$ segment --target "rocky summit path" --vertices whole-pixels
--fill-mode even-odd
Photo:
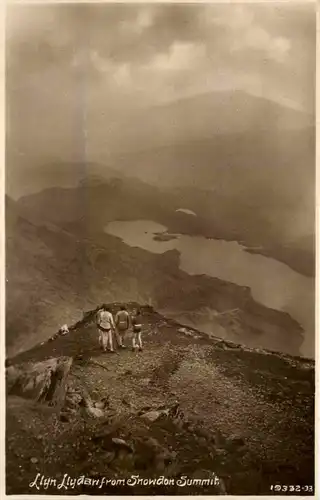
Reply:
[[[89,313],[64,336],[58,336],[8,361],[7,379],[6,485],[8,494],[222,494],[239,495],[272,494],[272,485],[287,489],[286,494],[313,494],[314,472],[314,361],[260,350],[247,349],[180,325],[159,315],[149,307],[143,307],[145,350],[134,354],[129,347],[112,354],[99,351],[93,311]]]

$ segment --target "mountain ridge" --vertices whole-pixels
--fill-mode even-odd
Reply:
[[[157,311],[154,306],[147,304],[143,304],[133,301],[125,302],[126,309],[132,312],[139,307],[142,314],[151,315],[158,321],[164,321],[169,325],[173,326],[177,329],[185,329],[196,336],[191,338],[203,339],[207,342],[216,344],[227,350],[230,349],[240,350],[244,352],[253,353],[269,356],[274,356],[290,363],[304,364],[314,366],[315,360],[307,357],[282,352],[260,347],[252,347],[213,335],[204,332],[197,328],[186,325]],[[60,339],[60,343],[63,345],[63,334],[57,331],[50,337],[36,344],[25,351],[16,354],[11,357],[6,358],[6,364],[9,366],[13,364],[18,364],[28,360],[35,361],[46,356],[51,352],[52,342]],[[73,332],[89,325],[95,324],[96,313],[101,309],[103,304],[107,306],[114,316],[124,303],[122,302],[107,302],[102,304],[98,305],[93,309],[83,312],[82,318],[71,324],[67,324],[69,332]],[[82,347],[77,355],[86,355]],[[64,351],[67,356],[74,356],[73,352]],[[75,347],[72,343],[69,348],[73,349]],[[181,330],[182,333],[187,334]]]
[[[266,308],[253,300],[249,289],[206,276],[190,276],[179,269],[179,254],[175,250],[159,256],[138,248],[129,248],[121,240],[103,233],[82,233],[34,225],[20,217],[17,223],[10,223],[9,211],[7,211],[6,274],[6,340],[9,351],[23,350],[41,339],[45,340],[65,322],[71,322],[85,310],[89,304],[96,303],[103,297],[105,301],[118,300],[129,301],[135,299],[141,301],[151,301],[160,310],[167,309],[169,305],[177,310],[194,310],[206,304],[214,304],[214,309],[219,312],[241,308],[236,319],[229,315],[213,317],[211,321],[212,329],[225,329],[230,337],[240,337],[244,343],[260,342],[261,334],[269,346],[276,345],[281,349],[297,352],[303,340],[301,327],[286,314]]]
[[[182,491],[177,481],[184,477],[207,479],[215,474],[219,481],[189,484],[183,494],[270,494],[270,484],[277,484],[280,470],[284,483],[305,485],[304,494],[313,494],[314,482],[314,411],[314,361],[250,349],[208,336],[192,328],[186,328],[156,312],[152,307],[142,305],[144,352],[135,354],[124,348],[115,355],[99,353],[94,310],[88,311],[79,323],[71,327],[70,332],[7,361],[7,441],[6,454],[7,494],[55,493],[64,476],[88,478],[88,482],[66,486],[64,491],[76,494],[178,494]],[[143,478],[157,478],[162,475],[174,481],[156,488],[152,483],[128,485],[133,474]],[[43,459],[46,465],[46,476],[57,480],[46,486],[39,484],[38,490],[32,485],[42,470]],[[92,479],[101,480],[102,476],[111,480],[101,488]],[[125,482],[110,484],[113,477],[126,478]],[[127,303],[129,313],[138,304]],[[119,303],[112,303],[113,312],[119,309]]]
[[[230,96],[237,96],[241,99],[245,98],[256,99],[257,102],[265,102],[281,108],[287,108],[291,111],[296,112],[298,116],[300,114],[311,116],[315,114],[311,111],[306,110],[308,109],[294,108],[283,102],[282,103],[271,98],[266,96],[259,95],[256,93],[250,92],[240,89],[219,89],[221,90],[210,91],[210,90],[202,92],[194,93],[190,95],[180,96],[176,98],[154,106],[156,107],[176,102],[188,100],[192,99],[195,97],[202,97],[204,98],[215,95],[220,97],[225,95]]]
[[[210,92],[183,98],[167,103],[163,103],[148,109],[138,111],[119,124],[115,129],[111,150],[112,154],[125,150],[132,153],[139,144],[165,145],[172,140],[176,142],[193,140],[205,137],[213,137],[217,134],[226,134],[238,132],[243,134],[258,129],[267,133],[276,129],[279,133],[288,130],[298,130],[315,126],[314,117],[306,112],[295,110],[270,100],[240,91],[228,91],[224,92]],[[138,129],[133,125],[137,123],[141,124]],[[119,135],[119,144],[115,146],[118,140]]]
[[[285,263],[302,274],[314,276],[315,260],[314,227],[307,228],[304,223],[304,234],[301,233],[299,220],[304,219],[300,212],[299,219],[295,218],[295,213],[292,209],[293,200],[281,200],[279,207],[274,206],[270,216],[270,206],[262,203],[261,193],[257,191],[253,200],[245,199],[242,203],[236,191],[233,196],[218,190],[214,193],[197,187],[183,187],[160,188],[135,178],[115,177],[94,185],[75,188],[64,188],[52,187],[31,196],[26,196],[19,199],[18,206],[25,217],[39,224],[55,223],[66,228],[72,223],[78,225],[80,232],[96,230],[102,231],[108,222],[115,220],[151,219],[167,227],[169,232],[230,241],[238,241],[247,248],[259,253],[256,248],[261,246],[261,253]],[[197,217],[192,220],[187,216],[176,211],[184,205],[196,213]],[[307,219],[312,224],[308,214],[315,210],[304,207]],[[274,191],[272,196],[279,198]],[[311,208],[312,199],[308,204]]]

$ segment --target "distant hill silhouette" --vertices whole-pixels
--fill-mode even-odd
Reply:
[[[78,234],[84,236],[91,232],[102,232],[107,223],[114,220],[151,219],[164,225],[172,232],[241,241],[249,247],[261,247],[260,252],[281,260],[300,272],[309,275],[314,275],[315,259],[313,229],[313,217],[314,207],[311,200],[300,209],[298,205],[299,196],[298,173],[296,177],[295,188],[292,181],[292,190],[281,196],[282,185],[272,188],[271,184],[270,173],[265,173],[265,182],[255,188],[254,180],[242,186],[240,172],[234,176],[227,170],[221,169],[220,179],[221,185],[215,192],[205,189],[188,186],[183,187],[161,188],[149,184],[133,177],[112,177],[100,182],[98,177],[87,180],[74,189],[51,188],[27,197],[22,197],[18,202],[21,212],[30,220],[39,224],[55,224],[68,230],[71,223]],[[185,207],[194,211],[198,217],[192,217],[176,210]],[[253,196],[245,196],[246,189],[253,191]],[[256,175],[252,166],[252,179]],[[301,179],[300,187],[304,184]]]
[[[129,247],[116,238],[92,228],[69,222],[63,227],[48,221],[47,225],[34,224],[21,216],[20,207],[7,197],[6,205],[6,343],[8,355],[24,350],[49,337],[64,323],[70,324],[81,318],[83,312],[95,304],[105,301],[128,302],[134,300],[144,303],[150,303],[161,310],[169,308],[174,311],[195,311],[205,304],[213,304],[216,311],[226,311],[240,308],[241,313],[236,322],[228,314],[212,321],[213,332],[224,326],[230,338],[240,339],[244,344],[254,346],[263,342],[272,349],[287,351],[297,355],[303,339],[301,327],[287,314],[271,310],[255,302],[248,288],[204,276],[190,276],[179,269],[179,254],[175,250],[161,255],[152,254],[141,249]],[[182,217],[187,214],[178,214]]]
[[[275,132],[281,135],[282,132],[300,130],[314,126],[314,116],[283,106],[267,99],[250,95],[242,91],[224,92],[211,92],[184,98],[143,110],[130,115],[120,122],[111,139],[111,151],[115,150],[132,152],[141,149],[153,148],[197,140],[210,139],[217,135],[250,134],[257,131],[269,134]]]

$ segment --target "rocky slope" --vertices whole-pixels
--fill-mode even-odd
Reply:
[[[93,311],[89,312],[63,336],[57,336],[7,361],[7,388],[6,481],[8,494],[189,494],[269,494],[272,485],[300,485],[302,495],[311,494],[314,480],[313,468],[314,436],[314,361],[266,351],[245,348],[182,326],[156,313],[152,308],[144,306],[143,313],[145,350],[135,354],[129,349],[103,354],[99,349]],[[151,479],[155,484],[140,484],[132,476]],[[185,486],[185,478],[198,480]],[[113,312],[119,305],[113,304]],[[161,475],[167,479],[161,483]]]
[[[98,232],[83,232],[77,232],[74,228],[67,230],[54,226],[46,227],[33,224],[22,216],[15,203],[7,199],[6,216],[6,343],[8,356],[27,349],[39,341],[45,340],[64,323],[72,323],[88,308],[93,307],[103,299],[108,301],[133,300],[144,303],[149,302],[160,311],[171,309],[175,318],[181,321],[187,321],[188,312],[192,314],[206,306],[218,315],[210,317],[212,332],[252,347],[262,347],[297,354],[303,340],[303,330],[289,315],[269,309],[255,302],[248,288],[205,276],[190,276],[179,269],[179,254],[175,250],[159,256],[137,248],[130,248],[117,238]]]
[[[184,158],[179,162],[173,153],[171,160],[165,159],[159,169],[162,173],[166,167],[171,173],[175,171],[180,181],[176,187],[158,187],[131,176],[121,177],[120,173],[111,177],[108,169],[100,164],[101,178],[89,177],[73,189],[57,187],[19,198],[17,205],[25,218],[40,225],[53,224],[80,235],[102,231],[108,222],[116,220],[133,220],[146,219],[158,222],[167,227],[170,232],[231,241],[240,241],[249,248],[285,263],[300,273],[313,277],[315,264],[314,219],[313,181],[307,186],[302,185],[314,175],[312,162],[311,171],[301,180],[300,162],[294,170],[286,171],[287,165],[293,165],[292,158],[287,159],[281,167],[274,167],[274,148],[272,148],[272,158],[266,159],[266,150],[253,154],[251,150],[256,139],[247,138],[251,161],[244,161],[245,171],[238,167],[223,168],[226,161],[212,160],[218,154],[211,140],[207,141],[211,149],[210,155],[202,152],[208,172],[213,176],[213,191],[208,188],[209,180],[204,187],[194,185],[197,179],[202,179],[200,166],[201,150],[206,148],[202,141],[200,145],[189,144]],[[181,185],[188,173],[181,167],[194,156],[190,170],[193,180],[190,187]],[[234,152],[234,144],[225,145],[226,153],[232,151],[232,160],[239,160],[239,154]],[[182,207],[186,207],[197,213],[196,218],[176,210]],[[154,165],[161,155],[157,153],[145,163]],[[250,179],[246,183],[251,190],[248,194],[243,184],[243,177]],[[130,155],[127,172],[133,172],[129,165],[133,161]],[[244,141],[238,138],[235,142],[241,147]],[[289,144],[296,143],[296,139],[291,137]],[[302,201],[306,192],[308,191],[307,201]],[[281,178],[281,190],[279,186],[277,178]],[[290,186],[286,194],[283,186]],[[197,164],[197,177],[193,176]],[[220,166],[213,168],[214,161]],[[258,167],[256,157],[260,158]],[[82,171],[87,171],[84,164]],[[306,156],[300,152],[302,159]],[[180,166],[177,171],[175,163]],[[297,152],[293,157],[297,160]],[[265,163],[261,165],[262,157]],[[274,168],[273,174],[270,165]]]

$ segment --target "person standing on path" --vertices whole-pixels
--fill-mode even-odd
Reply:
[[[122,305],[120,309],[117,313],[115,318],[117,342],[119,346],[123,348],[125,347],[123,343],[123,342],[125,335],[129,328],[130,324],[130,317],[124,305]]]
[[[142,352],[142,319],[141,310],[137,309],[131,320],[133,330],[132,345],[132,350],[135,351],[137,349]]]
[[[112,314],[110,310],[106,304],[103,304],[101,308],[97,314],[97,325],[99,332],[99,342],[104,352],[108,350],[111,352],[115,352],[113,346],[112,331],[115,331],[115,326]]]

